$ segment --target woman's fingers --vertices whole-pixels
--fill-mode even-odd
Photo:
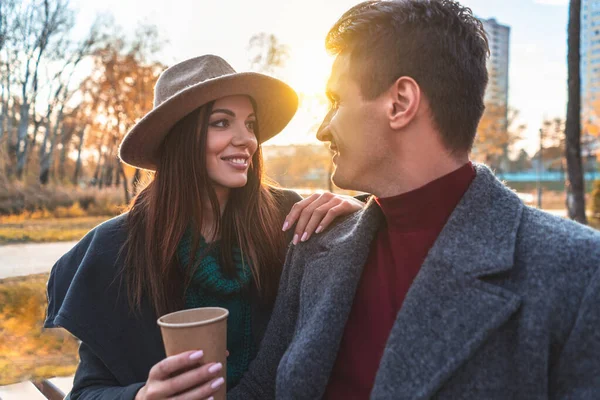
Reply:
[[[306,228],[310,220],[314,217],[320,221],[325,215],[329,209],[338,204],[341,200],[331,193],[324,193],[311,203],[305,206],[300,215],[296,223],[293,243],[296,244],[300,241],[306,241],[309,236],[309,232],[307,232]]]
[[[180,400],[195,399],[193,400],[207,398],[217,392],[224,385],[225,381],[221,374],[223,369],[221,363],[211,363],[194,369],[181,374],[161,383],[164,387],[163,393],[167,393],[168,398]]]
[[[191,368],[191,367],[199,365],[203,356],[203,351],[188,351],[172,356],[168,357],[153,366],[149,374],[149,380],[163,380],[167,379],[172,375],[182,370]]]
[[[313,233],[320,233],[326,229],[338,216],[348,215],[348,204],[335,202],[334,204],[327,203],[324,205],[316,209],[306,226],[300,240],[305,241],[309,240]]]
[[[221,363],[202,364],[203,351],[189,351],[177,355],[168,357],[155,365],[150,371],[148,381],[144,389],[146,399],[162,399],[171,398],[175,399],[200,398],[206,398],[217,391],[225,381],[221,376],[223,368]],[[198,393],[195,398],[187,396],[190,392]],[[200,386],[204,388],[202,392],[196,389]]]
[[[320,199],[321,195],[316,193],[294,204],[285,219],[283,227],[283,231],[289,230],[297,221],[300,217],[305,208]]]
[[[223,387],[225,382],[223,378],[219,377],[198,387],[192,389],[182,394],[168,398],[171,400],[196,400],[200,399],[213,400],[213,395]]]
[[[303,209],[296,225],[293,243],[296,244],[300,241],[307,241],[313,233],[319,233],[326,229],[336,218],[353,213],[363,208],[364,204],[358,200],[348,196],[338,195],[334,195],[330,193],[325,193],[318,199],[314,201]]]

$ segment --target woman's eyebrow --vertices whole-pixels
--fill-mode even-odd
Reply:
[[[232,117],[234,117],[236,116],[234,112],[228,109],[214,109],[213,111],[212,109],[211,115],[217,113],[223,113],[228,115]]]

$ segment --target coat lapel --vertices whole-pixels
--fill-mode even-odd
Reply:
[[[301,300],[298,316],[296,336],[302,338],[302,342],[293,342],[288,352],[302,354],[302,360],[307,365],[308,375],[303,378],[311,382],[311,386],[305,388],[305,398],[320,398],[327,385],[329,376],[335,362],[340,343],[353,302],[356,289],[369,253],[371,243],[383,219],[381,211],[375,202],[371,200],[362,212],[357,213],[335,228],[321,234],[317,248],[313,248],[305,266],[300,291]]]
[[[427,257],[409,291],[392,330],[383,356],[372,393],[372,398],[390,398],[390,393],[394,399],[423,399],[431,397],[462,363],[470,358],[492,332],[501,326],[520,306],[520,296],[480,279],[486,276],[506,272],[512,269],[517,231],[523,206],[517,196],[501,184],[486,167],[476,166],[477,176],[454,211]]]

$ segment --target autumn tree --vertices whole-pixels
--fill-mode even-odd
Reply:
[[[250,57],[250,68],[259,72],[271,75],[276,75],[285,65],[289,58],[290,54],[289,46],[281,43],[275,35],[262,32],[254,35],[249,39],[248,49]]]
[[[87,140],[88,145],[96,149],[97,161],[92,183],[100,187],[117,185],[122,182],[127,199],[129,195],[128,183],[124,168],[117,158],[118,146],[124,136],[140,118],[153,108],[153,88],[160,73],[165,67],[162,63],[148,60],[148,52],[154,52],[159,48],[156,28],[151,26],[141,26],[137,32],[144,32],[129,43],[122,37],[117,37],[94,54],[94,67],[91,76],[82,83],[82,90],[85,94],[82,106],[88,121],[86,128],[89,132]],[[153,37],[157,40],[148,40]]]
[[[472,157],[477,161],[487,163],[493,170],[503,171],[507,169],[510,150],[517,141],[521,140],[525,125],[519,124],[518,121],[519,114],[518,110],[510,108],[506,109],[504,105],[494,102],[489,102],[479,124],[473,148]]]
[[[73,27],[73,16],[66,0],[34,0],[20,3],[19,12],[15,17],[19,19],[15,24],[18,47],[12,50],[19,55],[14,58],[17,62],[18,84],[20,91],[19,124],[17,130],[16,157],[16,175],[20,180],[22,177],[29,150],[30,140],[28,134],[30,130],[30,120],[35,112],[41,81],[42,68],[44,60],[51,60],[57,56],[57,51],[60,47],[61,38]]]

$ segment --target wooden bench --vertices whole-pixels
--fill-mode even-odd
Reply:
[[[70,391],[70,383],[67,377],[67,382],[61,382],[62,388],[57,385],[50,380],[46,379],[37,381],[26,381],[15,384],[4,386],[0,386],[0,399],[5,400],[20,400],[24,399],[33,400],[63,400],[67,392]]]
[[[45,380],[31,382],[47,400],[63,400],[66,394],[58,387],[48,379],[43,379]]]

